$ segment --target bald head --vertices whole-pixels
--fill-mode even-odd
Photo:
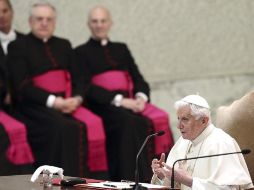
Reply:
[[[110,13],[106,7],[101,6],[97,6],[90,10],[88,17],[88,25],[90,29],[93,38],[94,38],[98,40],[102,40],[108,38],[108,34],[112,25],[112,22]]]
[[[105,18],[109,18],[107,19],[111,20],[111,16],[109,10],[105,7],[101,5],[99,5],[94,7],[89,11],[88,20],[89,22],[94,16],[101,15],[105,16]]]

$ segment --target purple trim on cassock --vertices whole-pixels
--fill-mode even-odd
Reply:
[[[6,152],[7,157],[10,162],[16,165],[29,164],[34,163],[34,159],[31,148],[27,141],[27,133],[26,128],[24,124],[18,121],[2,111],[0,111],[0,122],[3,126],[8,135],[10,142],[10,144]]]
[[[86,124],[87,135],[88,145],[88,166],[91,171],[106,171],[108,168],[107,164],[106,149],[106,139],[103,124],[101,118],[90,111],[84,107],[80,106],[71,114],[76,119]],[[33,82],[35,86],[39,87],[51,93],[57,93],[64,92],[66,97],[67,98],[71,96],[71,78],[69,72],[64,70],[52,70],[37,76],[33,78]]]
[[[174,143],[170,129],[169,121],[169,117],[167,113],[161,109],[160,109],[149,103],[146,103],[145,108],[141,113],[142,115],[146,117],[152,121],[155,132],[161,131],[162,130],[166,132],[163,136],[155,138],[155,154],[158,155],[164,152],[168,152],[172,147]],[[100,74],[96,75],[92,78],[92,83],[110,91],[120,90],[129,92],[129,97],[133,98],[133,82],[129,73],[125,71],[114,70],[112,71],[107,71]]]

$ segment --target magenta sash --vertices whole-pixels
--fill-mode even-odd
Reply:
[[[34,158],[30,147],[27,141],[27,133],[26,128],[24,124],[16,120],[4,112],[0,110],[0,122],[3,126],[8,135],[10,142],[10,144],[6,152],[6,155],[9,161],[14,164],[18,165],[25,164],[30,164],[34,162]]]
[[[75,110],[72,114],[74,118],[86,124],[88,145],[88,166],[91,171],[104,171],[108,169],[107,163],[106,152],[106,145],[105,143],[106,139],[103,124],[101,118],[96,115],[84,107],[81,106]],[[71,96],[71,79],[69,74],[67,71],[59,70],[52,70],[47,72],[33,78],[33,82],[35,86],[39,87],[51,93],[60,93],[64,91],[66,98]]]
[[[149,103],[146,103],[145,109],[141,112],[142,115],[148,118],[152,121],[154,128],[155,132],[161,131],[161,130],[165,131],[165,135],[161,136],[162,137],[155,138],[155,154],[158,155],[164,152],[168,152],[170,150],[174,143],[170,129],[169,121],[169,117],[167,113],[164,111],[160,109]],[[96,75],[92,78],[92,83],[110,91],[119,90],[128,91],[129,93],[129,97],[133,97],[133,83],[130,75],[125,71],[119,71],[115,70],[113,71],[109,71]]]

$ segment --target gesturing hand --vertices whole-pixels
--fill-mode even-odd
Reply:
[[[165,162],[165,155],[166,154],[162,153],[160,159],[161,160],[155,159],[153,159],[151,167],[154,174],[155,174],[161,179],[162,179],[166,176],[163,175],[162,169],[163,165],[161,164]]]

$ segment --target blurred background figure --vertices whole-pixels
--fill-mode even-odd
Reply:
[[[33,4],[30,12],[29,23],[31,32],[21,39],[15,41],[10,44],[8,50],[8,67],[10,71],[10,76],[14,91],[16,93],[15,100],[17,103],[15,107],[16,115],[27,125],[29,141],[32,147],[35,158],[35,166],[46,165],[50,165],[63,168],[65,175],[103,178],[107,178],[107,168],[104,131],[102,122],[100,118],[86,109],[80,106],[82,102],[82,93],[78,84],[79,76],[75,61],[75,55],[70,43],[68,40],[53,36],[55,30],[56,20],[56,11],[54,6],[47,2],[40,2]]]
[[[130,180],[134,180],[135,160],[138,151],[146,137],[151,134],[162,130],[166,133],[164,136],[153,139],[148,143],[141,157],[139,170],[141,181],[149,181],[152,174],[149,168],[151,160],[157,155],[170,150],[173,144],[173,138],[170,130],[168,114],[162,110],[149,103],[150,99],[150,89],[148,84],[140,72],[127,46],[123,43],[111,42],[108,35],[112,25],[110,12],[104,6],[96,6],[89,12],[88,19],[88,26],[91,32],[91,38],[85,43],[76,48],[76,51],[81,71],[85,77],[83,87],[86,97],[84,97],[89,108],[102,117],[105,125],[107,144],[108,159],[110,176],[111,180],[118,181],[122,179]]]
[[[8,84],[9,84],[8,76],[8,72],[6,64],[6,60],[8,52],[8,47],[9,43],[15,40],[15,39],[23,37],[23,35],[12,28],[12,22],[14,14],[14,12],[10,1],[8,0],[0,0],[0,39],[1,43],[0,50],[0,65],[3,69],[4,73],[3,73],[7,83]],[[11,98],[10,93],[10,86],[8,85],[7,87],[8,92],[5,97],[4,100],[3,108],[9,111],[10,111]]]
[[[7,175],[22,174],[31,173],[33,169],[34,158],[30,147],[27,141],[27,133],[25,125],[14,118],[5,112],[11,110],[10,103],[11,105],[10,88],[7,67],[6,62],[8,50],[8,44],[18,38],[21,38],[23,35],[12,28],[13,10],[10,0],[0,0],[0,61],[0,143],[0,175]]]
[[[0,69],[0,143],[0,175],[12,175],[32,173],[33,169],[34,157],[31,149],[28,142],[27,137],[27,133],[26,126],[22,123],[4,111],[3,107],[4,98],[6,97],[7,89],[6,81],[4,79],[4,72],[1,66]]]

